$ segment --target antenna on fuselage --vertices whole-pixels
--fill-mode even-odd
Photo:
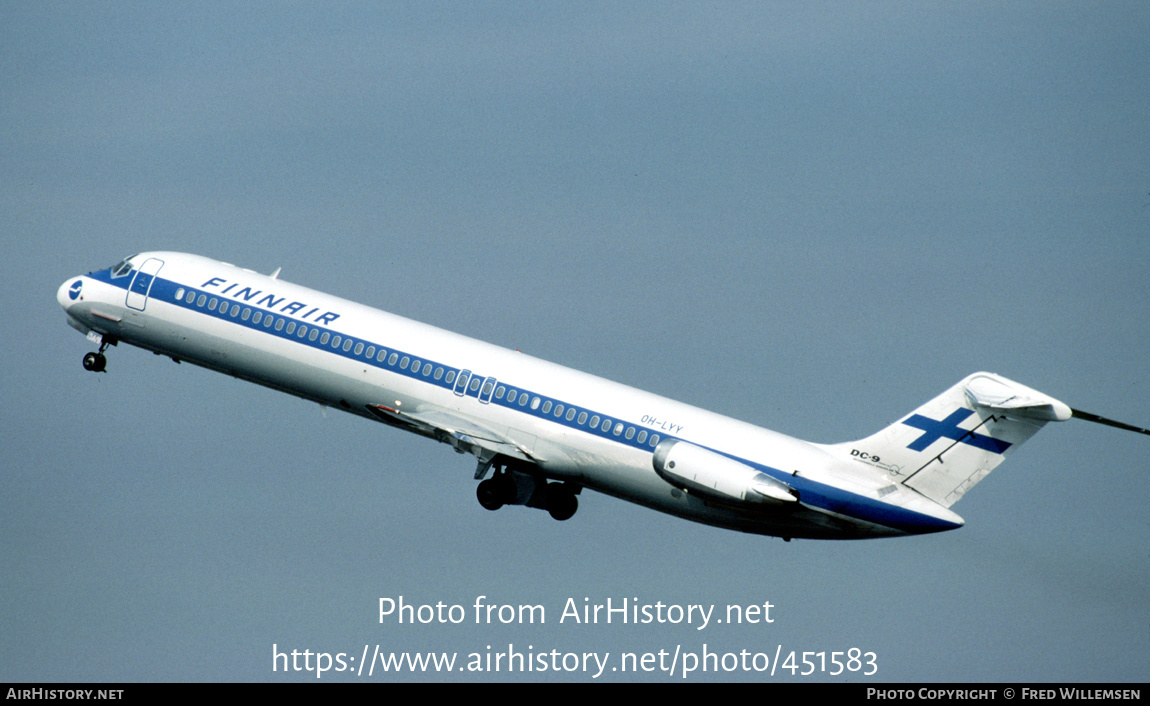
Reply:
[[[277,279],[283,267],[279,267],[269,276],[273,279]]]

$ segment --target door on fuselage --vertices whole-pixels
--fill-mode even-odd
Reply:
[[[483,380],[482,387],[478,394],[478,400],[484,404],[489,404],[492,398],[493,393],[496,388],[497,382],[496,378],[492,377],[488,377]]]
[[[453,390],[457,396],[463,396],[466,394],[468,383],[471,377],[471,370],[461,370],[456,379]]]
[[[129,285],[126,300],[126,306],[141,311],[145,309],[148,297],[156,275],[163,266],[163,261],[156,258],[148,258],[137,271]]]

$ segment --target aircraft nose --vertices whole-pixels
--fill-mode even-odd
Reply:
[[[57,292],[57,302],[66,310],[79,301],[81,297],[83,286],[83,280],[78,277],[65,281],[59,288]]]

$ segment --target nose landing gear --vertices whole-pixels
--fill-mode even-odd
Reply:
[[[106,367],[106,358],[102,353],[90,352],[83,357],[83,366],[85,370],[96,372],[104,372]]]
[[[110,344],[114,344],[116,341],[109,339],[100,339],[100,346],[98,352],[89,352],[83,358],[83,365],[84,369],[92,372],[104,372],[106,367],[106,358],[104,352]]]

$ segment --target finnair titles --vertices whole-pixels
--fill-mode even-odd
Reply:
[[[511,504],[543,509],[560,521],[574,516],[584,488],[697,522],[757,534],[791,538],[850,539],[924,534],[959,528],[964,521],[949,508],[1046,422],[1079,418],[1145,434],[1150,431],[1073,409],[1045,394],[993,373],[975,372],[893,424],[862,440],[817,445],[284,281],[200,256],[170,252],[147,252],[64,282],[56,295],[69,323],[99,348],[83,357],[85,370],[104,372],[107,348],[121,342],[280,390],[438,441],[476,458],[477,500],[489,511]]]
[[[288,316],[295,316],[300,320],[319,325],[328,324],[338,318],[339,314],[332,312],[325,312],[316,316],[321,309],[312,306],[306,313],[300,314],[301,311],[308,308],[308,304],[296,301],[284,304],[287,298],[282,296],[278,297],[274,294],[268,294],[258,299],[264,291],[259,289],[253,290],[251,286],[245,286],[236,290],[241,285],[237,282],[229,283],[220,277],[214,277],[201,285],[206,291],[218,292],[221,297],[236,289],[230,296],[238,302],[248,303],[276,311]]]

